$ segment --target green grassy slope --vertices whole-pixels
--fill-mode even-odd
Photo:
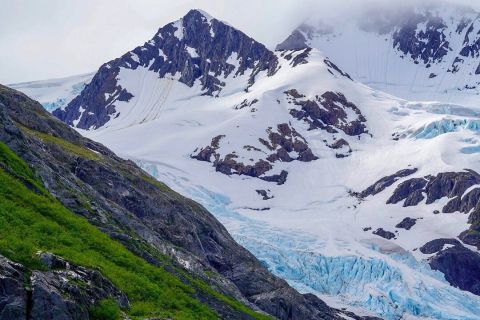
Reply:
[[[30,269],[41,269],[36,253],[40,251],[52,252],[76,264],[91,268],[97,268],[129,297],[131,305],[130,310],[124,310],[132,317],[170,317],[176,319],[214,319],[219,317],[216,313],[194,298],[195,290],[203,290],[235,309],[250,315],[255,318],[267,318],[262,315],[254,312],[232,299],[216,292],[197,278],[190,281],[195,285],[188,285],[163,269],[149,264],[103,233],[82,218],[69,211],[44,189],[43,185],[37,180],[28,165],[5,145],[0,142],[0,253],[12,260],[23,264]]]

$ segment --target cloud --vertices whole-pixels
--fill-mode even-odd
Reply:
[[[0,83],[10,83],[66,76],[94,71],[103,63],[117,57],[151,38],[160,27],[181,17],[191,8],[200,8],[219,19],[226,21],[263,43],[272,48],[283,39],[299,24],[310,16],[346,19],[365,6],[365,0],[245,0],[178,0],[174,1],[160,0],[35,0],[0,0],[2,8],[0,14]],[[466,0],[455,2],[479,7],[478,0],[473,1]],[[385,4],[392,2],[377,0]]]

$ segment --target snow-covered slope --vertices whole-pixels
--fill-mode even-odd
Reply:
[[[345,19],[338,23],[324,22],[312,17],[298,28],[283,42],[276,47],[282,49],[302,48],[308,46],[320,49],[357,80],[372,87],[409,100],[420,100],[439,101],[447,103],[458,103],[473,106],[477,105],[480,91],[480,37],[479,33],[480,27],[479,13],[469,8],[441,2],[418,3],[413,7],[410,1],[406,4],[396,4],[365,6],[364,12],[351,19]]]
[[[370,88],[357,81],[316,48],[273,52],[237,30],[199,11],[193,10],[180,20],[162,28],[152,40],[117,59],[104,64],[78,97],[56,115],[77,128],[83,134],[106,145],[122,156],[132,159],[153,175],[176,190],[201,202],[225,225],[235,238],[277,274],[302,291],[315,293],[333,305],[350,309],[359,314],[378,315],[386,319],[477,319],[480,312],[478,253],[478,219],[476,207],[480,202],[479,153],[480,109],[441,102],[410,102]]]
[[[67,106],[83,89],[87,83],[89,83],[95,73],[89,73],[80,75],[62,78],[27,82],[7,85],[10,87],[26,94],[33,99],[40,102],[46,110],[50,111]]]

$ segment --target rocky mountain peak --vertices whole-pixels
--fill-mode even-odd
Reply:
[[[157,73],[159,78],[166,78],[178,81],[190,87],[199,86],[203,95],[219,96],[230,78],[242,77],[241,84],[246,91],[254,82],[256,76],[261,72],[272,76],[277,70],[278,60],[275,54],[263,45],[237,29],[198,10],[191,10],[184,17],[161,28],[150,41],[101,66],[91,82],[67,107],[61,110],[56,110],[53,114],[70,125],[83,129],[98,128],[119,114],[115,107],[118,102],[128,102],[135,96],[135,92],[126,84],[121,81],[130,77],[122,74],[126,71],[151,72]]]

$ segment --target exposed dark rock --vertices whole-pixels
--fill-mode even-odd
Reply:
[[[333,28],[330,26],[325,24],[321,24],[316,27],[311,26],[306,24],[301,24],[298,28],[293,31],[284,41],[276,46],[276,50],[297,50],[301,49],[308,48],[308,40],[311,40],[314,35],[325,35],[333,33]]]
[[[288,60],[291,60],[290,64],[294,67],[298,65],[309,63],[307,59],[310,53],[311,49],[312,48],[305,48],[307,49],[302,49],[290,51],[287,51],[283,53],[282,54],[283,57]]]
[[[7,320],[27,319],[27,312],[28,298],[29,294],[25,288],[25,284],[28,279],[27,270],[22,265],[14,263],[2,256],[0,256],[0,319]]]
[[[287,282],[273,275],[248,251],[236,243],[221,223],[199,204],[178,194],[146,174],[132,162],[120,158],[100,144],[85,138],[46,112],[40,104],[13,90],[0,86],[0,140],[29,164],[50,193],[72,212],[83,216],[105,233],[114,235],[125,247],[141,257],[148,257],[151,252],[170,258],[172,262],[181,260],[190,263],[187,271],[209,282],[215,289],[234,298],[253,309],[259,309],[279,319],[339,319],[340,311],[327,307],[316,297],[306,297],[289,286]],[[222,316],[236,312],[235,320],[246,314],[234,310],[213,296],[198,297]],[[75,153],[56,144],[42,139],[40,133],[47,134],[66,141],[84,152]],[[52,276],[63,270],[50,270]],[[217,277],[206,277],[207,271]],[[39,285],[44,283],[42,278],[38,278]],[[129,234],[125,238],[118,234]]]
[[[443,57],[447,54],[450,48],[444,32],[447,27],[445,23],[441,18],[433,16],[429,17],[424,15],[412,13],[410,17],[403,22],[393,34],[393,47],[408,55],[415,61],[421,61],[425,64],[433,62],[441,61]],[[421,23],[426,23],[425,30],[417,27]]]
[[[234,109],[238,110],[242,109],[246,107],[249,107],[253,105],[259,101],[258,99],[254,99],[250,101],[246,99],[244,99],[241,103],[235,106]]]
[[[411,217],[406,217],[399,223],[394,227],[398,228],[402,228],[408,230],[409,230],[416,224],[416,220],[418,219],[409,218]]]
[[[377,181],[366,189],[356,195],[362,198],[364,198],[371,195],[375,195],[379,193],[385,189],[390,186],[401,178],[405,177],[417,172],[418,168],[408,168],[400,170],[393,174],[382,178]]]
[[[269,196],[270,190],[256,190],[257,193],[261,196],[262,196],[263,201],[264,200],[268,200],[274,198],[274,196],[270,196],[270,194]]]
[[[474,246],[478,248],[480,248],[480,232],[476,229],[472,229],[472,226],[471,228],[460,233],[459,238],[463,243]]]
[[[438,239],[432,240],[423,245],[419,250],[424,254],[431,254],[436,253],[440,251],[444,248],[445,245],[460,246],[461,246],[461,242],[456,239],[440,238],[442,239]]]
[[[451,199],[448,202],[442,209],[442,213],[450,213],[457,212],[470,213],[468,221],[471,225],[470,229],[461,233],[459,237],[463,242],[480,248],[480,188],[474,188],[465,194],[468,189],[480,183],[480,176],[477,172],[467,169],[460,172],[448,172],[440,173],[435,176],[427,176],[423,178],[413,178],[403,182],[397,187],[386,203],[396,203],[405,199],[404,206],[415,206],[426,197],[426,204],[431,204],[437,200],[446,197]],[[438,214],[439,210],[434,210],[433,214]]]
[[[276,50],[299,50],[307,48],[306,39],[304,35],[298,30],[294,30],[294,32],[288,36],[286,40],[276,46]]]
[[[228,76],[248,75],[248,83],[245,83],[245,88],[252,84],[257,74],[264,71],[270,76],[277,71],[278,61],[276,55],[260,43],[249,37],[240,31],[216,19],[207,17],[198,10],[191,10],[178,22],[171,23],[161,28],[151,40],[118,58],[102,65],[91,81],[77,97],[63,110],[58,109],[52,114],[72,126],[77,119],[76,127],[84,129],[101,127],[116,115],[115,103],[119,101],[127,101],[132,98],[132,94],[118,84],[117,77],[121,68],[135,70],[140,67],[156,72],[161,78],[171,75],[180,74],[179,81],[191,87],[195,82],[199,80],[205,95],[217,95],[225,85],[224,79]],[[232,55],[238,58],[238,68],[228,62]],[[193,50],[197,53],[193,56],[189,53]]]
[[[472,170],[466,170],[463,172],[450,172],[440,173],[436,176],[431,178],[428,184],[425,188],[427,195],[426,203],[429,204],[445,196],[449,198],[456,196],[461,196],[467,189],[476,184],[480,184],[480,175]]]
[[[284,170],[283,170],[279,173],[281,174],[276,174],[269,176],[260,177],[260,179],[270,182],[275,182],[279,185],[281,185],[285,183],[288,175],[288,172]]]
[[[300,106],[300,110],[296,109],[291,109],[290,114],[295,118],[303,121],[309,124],[309,130],[320,129],[324,130],[330,133],[336,133],[341,130],[350,136],[356,136],[368,132],[365,125],[366,120],[357,106],[347,100],[345,96],[341,93],[337,93],[328,91],[320,96],[316,96],[314,100],[305,100],[303,95],[294,89],[291,89],[284,92],[289,98],[293,100],[294,104]],[[356,119],[348,119],[347,108],[354,112]]]
[[[317,159],[309,147],[306,141],[296,130],[285,123],[278,125],[276,132],[269,128],[266,131],[268,135],[267,139],[258,138],[262,148],[263,147],[267,149],[264,151],[257,147],[249,145],[243,147],[245,151],[263,152],[265,157],[256,161],[254,164],[245,164],[243,160],[234,152],[226,154],[223,158],[217,151],[220,147],[219,142],[226,136],[221,135],[213,138],[210,145],[203,148],[191,155],[192,158],[213,163],[217,171],[227,175],[235,174],[256,177],[266,181],[278,182],[276,184],[283,184],[287,176],[288,172],[285,171],[275,175],[264,175],[269,171],[273,169],[273,164],[278,161],[289,162],[296,160],[304,162],[309,162]]]
[[[427,196],[426,203],[430,204],[439,199],[446,197],[450,198],[461,197],[466,190],[472,186],[480,183],[480,176],[475,172],[471,170],[466,170],[462,172],[450,172],[440,173],[436,176],[428,176],[424,178],[413,178],[401,183],[396,189],[390,198],[386,203],[396,203],[405,199],[404,206],[414,206],[424,199],[423,193]],[[477,205],[475,200],[480,193],[477,189],[469,191],[469,195],[461,199],[457,198],[452,200],[443,208],[443,212],[452,212],[463,209],[465,213]]]
[[[391,197],[387,200],[387,204],[394,204],[399,202],[403,200],[407,200],[404,202],[404,206],[413,206],[421,202],[424,198],[422,192],[428,181],[424,178],[413,178],[399,184],[393,193]]]
[[[451,213],[457,211],[463,212],[464,213],[468,213],[477,206],[480,198],[480,188],[476,188],[471,190],[463,196],[459,195],[452,199],[443,207],[442,212],[447,213]]]
[[[330,70],[331,68],[341,75],[348,78],[349,79],[353,81],[349,74],[345,72],[344,72],[336,65],[328,59],[324,59],[324,62],[330,69],[328,70],[333,74],[334,73]]]
[[[71,264],[61,258],[48,253],[43,253],[39,259],[46,264],[47,271],[41,271],[35,270],[30,273],[22,265],[14,263],[0,255],[0,319],[10,319],[55,320],[59,319],[66,320],[81,320],[89,318],[89,309],[101,300],[109,298],[113,299],[123,308],[128,308],[129,304],[127,297],[98,271],[88,269]]]
[[[439,251],[436,255],[429,259],[429,263],[432,269],[440,271],[445,275],[445,279],[453,286],[460,288],[462,290],[468,291],[476,295],[480,295],[480,254],[466,248],[457,241],[451,241],[452,247]],[[453,239],[445,239],[448,240],[455,240]]]
[[[386,239],[392,239],[396,237],[395,233],[388,231],[387,231],[382,228],[378,228],[378,229],[372,232],[373,234],[377,235]]]

